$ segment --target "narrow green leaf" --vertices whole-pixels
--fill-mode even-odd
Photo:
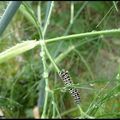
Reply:
[[[40,42],[35,40],[30,40],[28,41],[23,41],[23,42],[16,45],[0,53],[0,63],[2,63],[9,59],[14,57],[29,50],[32,49],[39,44],[40,44]]]

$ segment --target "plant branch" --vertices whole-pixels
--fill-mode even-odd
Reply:
[[[100,35],[110,35],[120,33],[120,29],[111,29],[113,30],[109,30],[95,31],[89,32],[78,34],[69,35],[55,38],[49,39],[48,38],[45,42],[47,43],[59,41],[64,40],[69,40],[78,38],[89,37]]]
[[[9,23],[13,17],[20,5],[21,5],[22,1],[10,1],[4,13],[3,14],[3,15],[0,20],[0,36],[2,34]]]

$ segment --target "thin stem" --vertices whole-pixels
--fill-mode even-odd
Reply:
[[[39,0],[37,8],[37,15],[40,26],[41,26],[41,22],[42,24],[41,19],[41,2]]]
[[[85,1],[81,7],[78,11],[73,19],[73,21],[75,21],[79,15],[88,3],[88,1]]]
[[[72,0],[70,9],[71,13],[70,20],[70,24],[74,23],[73,22],[74,14],[74,2]]]
[[[73,24],[82,11],[85,7],[87,5],[88,1],[84,2],[82,6],[80,8],[76,14],[73,18],[72,22],[69,23],[68,27],[67,27],[65,32],[64,35],[64,36],[67,35],[71,28]],[[56,56],[56,55],[61,47],[62,47],[63,43],[63,41],[61,41],[59,45],[57,50],[55,52],[54,56]]]
[[[43,39],[42,28],[40,25],[39,21],[36,18],[34,11],[32,10],[31,6],[27,3],[26,2],[23,2],[23,5],[25,9],[22,10],[21,8],[22,11],[26,15],[30,17],[29,19],[32,20],[32,22],[35,26],[37,30],[40,38]],[[25,10],[23,11],[23,10]],[[25,11],[25,12],[24,12]],[[32,19],[31,19],[32,18]]]
[[[72,23],[71,21],[67,28],[64,35],[67,35],[73,24],[80,14],[87,4],[88,2],[89,1],[85,1],[76,14],[73,18]],[[71,13],[72,14],[74,13],[75,12]],[[73,9],[72,7],[71,10]],[[71,15],[71,17],[72,16],[74,15]],[[72,4],[74,4],[73,2]]]
[[[45,91],[46,91],[45,95],[45,99],[44,103],[43,112],[41,118],[46,118],[46,114],[47,106],[48,94],[48,88],[47,90],[48,83],[48,79],[46,78],[45,80],[46,84]]]
[[[49,53],[47,48],[46,47],[45,45],[45,50],[48,57],[55,68],[58,73],[60,72],[60,70],[53,59]]]
[[[49,39],[46,40],[45,43],[56,42],[56,41],[67,40],[75,39],[76,38],[89,37],[100,35],[108,35],[120,33],[120,29],[111,29],[113,30],[109,30],[95,31],[89,32],[78,34],[69,35],[55,38]]]
[[[85,39],[81,40],[81,44],[77,44],[73,45],[73,44],[69,46],[67,50],[64,50],[66,51],[62,53],[54,60],[56,64],[63,60],[66,55],[67,57],[67,53],[68,54],[74,49],[81,46],[81,45],[85,45],[84,44],[92,41],[96,39],[92,39],[84,40]],[[51,70],[53,68],[53,64],[50,64],[49,66],[49,70]]]
[[[58,114],[59,118],[61,118],[61,116],[57,106],[55,102],[53,102],[54,105]]]
[[[78,109],[77,106],[75,107],[70,109],[62,113],[61,112],[61,116],[63,116],[71,113],[72,112],[77,110]],[[58,118],[60,116],[58,115],[55,117]]]
[[[53,110],[52,118],[55,118],[55,106],[53,101],[52,100]],[[54,101],[54,98],[53,99]]]
[[[80,105],[77,105],[78,108],[81,114],[81,117],[84,116],[84,113]]]
[[[53,114],[52,118],[55,118],[55,112],[57,112],[57,113],[60,119],[61,117],[61,116],[57,106],[55,102],[54,96],[54,92],[52,90],[51,94],[52,92],[52,96],[53,102],[52,100],[53,110]],[[57,111],[55,111],[55,110],[56,110]]]
[[[49,23],[52,10],[54,5],[54,1],[50,2],[52,1],[49,1],[46,13],[45,25],[44,26],[43,35],[44,37]],[[47,13],[48,13],[48,14],[47,15]]]
[[[87,63],[87,62],[78,50],[76,48],[72,50],[74,50],[74,52],[76,52],[81,59],[81,60],[84,64],[88,70],[92,79],[94,80],[94,76],[91,70],[91,69]]]
[[[48,75],[47,66],[45,65],[47,65],[46,61],[45,52],[48,56],[52,57],[48,54],[50,53],[48,52],[45,44],[45,40],[44,39],[47,28],[51,14],[52,9],[53,7],[53,3],[55,2],[51,1],[53,2],[48,2],[48,8],[49,6],[48,10],[49,8],[48,15],[46,12],[47,15],[44,27],[42,34],[43,37],[42,40],[43,38],[42,42],[40,41],[42,44],[41,44],[42,58],[44,70],[44,74],[43,72],[45,81],[46,84],[45,87],[45,92],[46,90],[45,95],[45,100],[44,104],[43,111],[41,118],[46,118],[47,105],[48,97],[49,90]]]
[[[117,5],[118,2],[113,1],[114,6],[117,12],[119,11]]]
[[[94,107],[95,102],[96,104],[97,98],[99,98],[99,97],[104,90],[110,83],[112,81],[108,81],[105,85],[97,94],[94,98],[90,105],[89,106],[86,112],[86,113],[90,113],[90,112]]]
[[[109,13],[113,10],[114,6],[112,6],[109,10],[101,20],[96,27],[96,29],[99,25],[100,27],[100,25],[105,19]]]
[[[82,109],[80,105],[77,105],[78,108],[81,114],[81,117],[79,118],[95,118],[93,117],[92,117],[86,114]]]

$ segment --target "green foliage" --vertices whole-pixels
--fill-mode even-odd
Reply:
[[[23,2],[16,14],[3,35],[0,39],[0,109],[6,118],[36,118],[37,116],[34,111],[36,106],[38,107],[40,118],[116,118],[120,117],[120,66],[120,58],[119,53],[120,49],[119,36],[120,32],[119,23],[119,2],[112,1],[102,2],[89,2],[85,1],[67,2],[47,1],[43,2],[37,1]],[[80,98],[81,100],[80,105],[77,106],[68,91],[68,88],[64,86],[63,82],[57,73],[62,69],[68,70],[73,81],[72,87],[77,88],[80,92]],[[0,9],[2,9],[3,2],[0,6]],[[9,3],[7,2],[3,4]]]

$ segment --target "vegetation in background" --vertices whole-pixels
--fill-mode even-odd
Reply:
[[[120,36],[120,17],[119,2],[111,1],[98,2],[76,1],[75,2],[69,1],[60,2],[54,1],[47,1],[43,2],[37,1],[31,1],[29,2],[22,2],[22,3],[17,12],[0,38],[0,109],[6,118],[119,118],[120,116],[120,53],[119,55],[120,48],[120,44],[119,40]],[[65,87],[63,82],[60,78],[58,72],[63,69],[68,70],[73,82],[72,86],[78,89],[80,93],[80,104],[78,107],[74,102],[74,100],[69,93],[67,87]],[[9,2],[0,2],[0,17],[3,14]]]

